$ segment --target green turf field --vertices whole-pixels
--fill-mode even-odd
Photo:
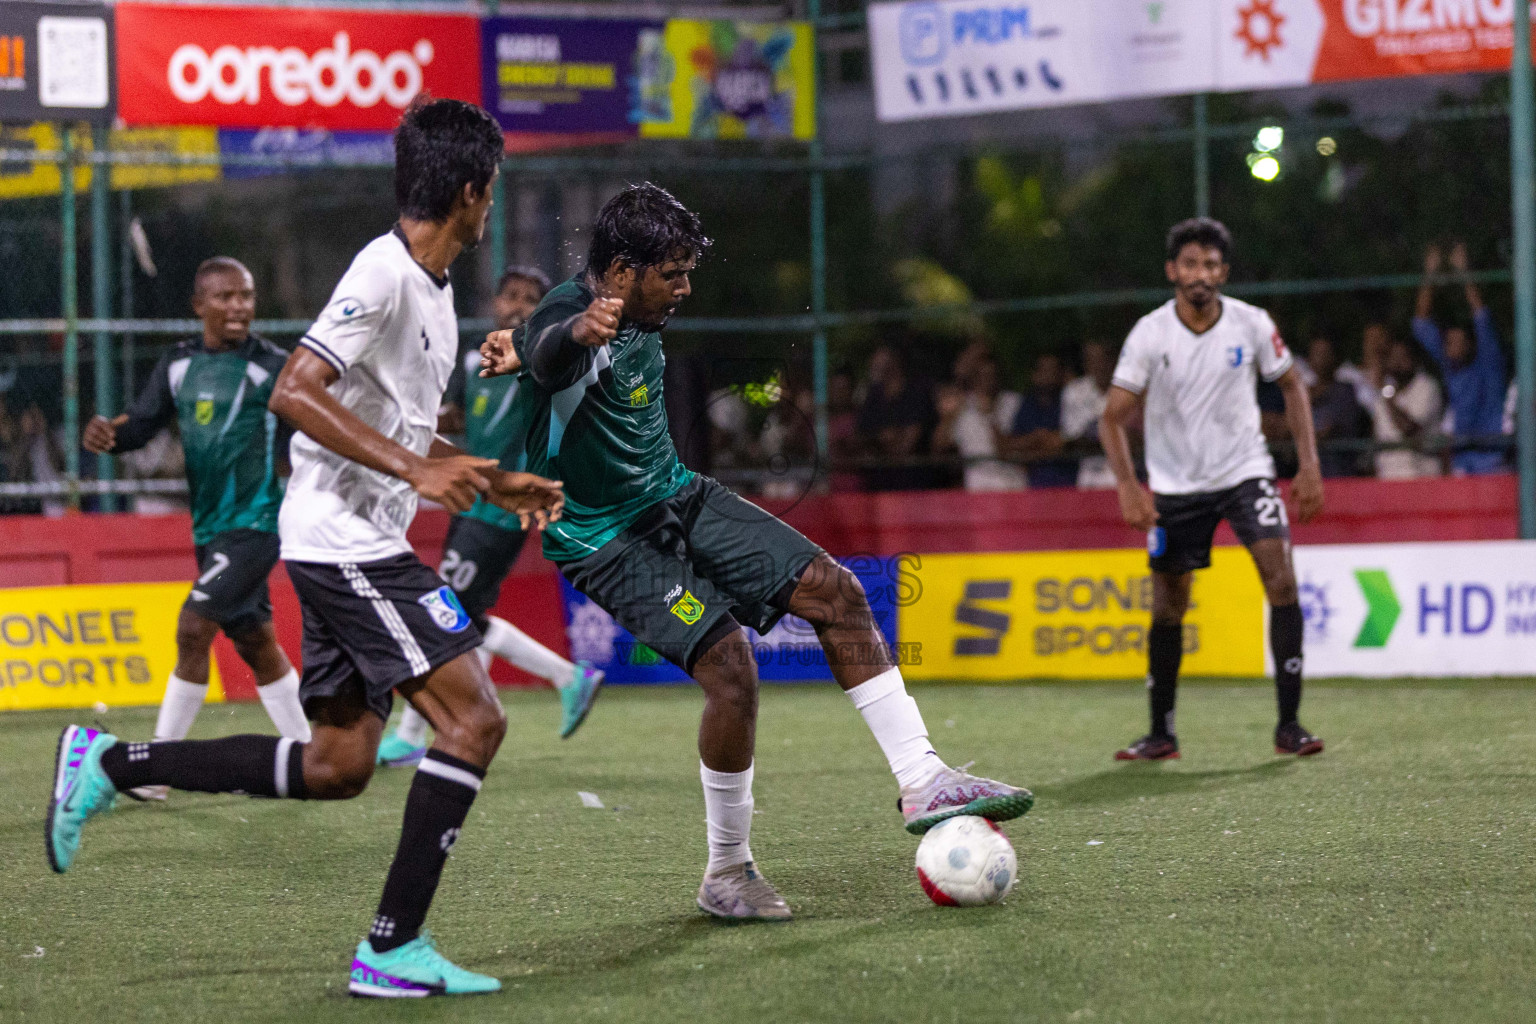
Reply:
[[[1313,687],[1303,720],[1330,743],[1324,756],[1300,763],[1271,755],[1271,694],[1262,688],[1185,687],[1181,710],[1182,762],[1114,767],[1108,755],[1145,725],[1140,687],[949,688],[917,691],[943,756],[1037,790],[1036,811],[1006,827],[1019,853],[1022,880],[1003,906],[973,910],[937,909],[919,891],[883,759],[847,700],[830,688],[774,688],[763,693],[754,853],[799,915],[791,925],[719,927],[692,905],[704,858],[702,811],[693,741],[700,697],[691,689],[607,692],[581,734],[565,744],[553,738],[558,709],[550,693],[508,695],[511,732],[451,860],[430,922],[451,958],[506,979],[500,996],[387,1005],[344,997],[350,952],[368,924],[397,835],[409,771],[382,772],[364,797],[339,805],[176,794],[168,807],[129,804],[90,825],[74,872],[54,877],[44,863],[40,824],[61,712],[6,715],[0,728],[0,1021],[725,1021],[1515,1021],[1536,1019],[1536,689],[1474,684],[1427,688]],[[270,728],[257,704],[208,708],[195,736]],[[153,710],[111,711],[104,722],[130,736],[148,735]],[[595,791],[610,809],[583,809],[576,791]]]

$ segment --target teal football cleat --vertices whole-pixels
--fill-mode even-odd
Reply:
[[[418,764],[423,758],[427,749],[426,744],[416,745],[392,733],[381,742],[377,755],[377,764],[389,767],[404,767]]]
[[[50,866],[57,874],[68,871],[77,853],[84,823],[90,818],[111,809],[118,791],[100,766],[101,753],[118,742],[115,736],[97,730],[71,725],[62,732],[58,746],[55,775],[45,823],[45,847]]]
[[[382,998],[417,998],[436,995],[467,995],[491,993],[501,990],[501,982],[496,978],[462,969],[449,961],[435,949],[429,932],[424,931],[410,942],[384,953],[376,952],[367,939],[360,942],[355,953],[348,989],[355,996]]]
[[[563,711],[560,739],[568,738],[580,727],[587,717],[605,679],[605,673],[583,661],[576,665],[570,682],[558,688]]]

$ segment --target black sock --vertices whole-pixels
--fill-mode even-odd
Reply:
[[[1271,608],[1270,643],[1275,666],[1277,698],[1280,726],[1297,722],[1302,685],[1304,616],[1299,604]]]
[[[449,851],[457,838],[485,774],[483,769],[435,749],[430,749],[420,764],[409,791],[400,840],[368,938],[375,952],[385,952],[416,939],[434,896]]]
[[[147,785],[167,785],[175,789],[213,793],[243,792],[256,796],[306,798],[302,769],[303,744],[290,739],[261,735],[239,735],[211,741],[119,742],[102,753],[101,766],[119,791]]]
[[[1177,683],[1183,651],[1183,624],[1152,624],[1148,634],[1148,662],[1149,666],[1148,687],[1150,696],[1151,732],[1153,736],[1171,736],[1175,734],[1174,717]]]

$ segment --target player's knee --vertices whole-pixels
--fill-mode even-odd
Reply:
[[[368,786],[374,770],[374,758],[351,752],[344,753],[333,749],[313,758],[306,758],[304,766],[304,781],[310,799],[331,800],[346,800],[360,795]]]
[[[1294,575],[1290,573],[1285,573],[1265,581],[1266,596],[1272,607],[1283,607],[1297,604],[1299,600],[1299,591]]]
[[[488,697],[466,710],[434,725],[440,739],[453,749],[479,752],[488,759],[499,747],[504,739],[507,729],[507,720],[504,710],[498,701]]]
[[[205,654],[218,632],[218,625],[193,614],[183,614],[177,621],[176,637],[179,653],[188,655]]]
[[[847,623],[868,618],[868,599],[862,584],[856,575],[827,556],[821,555],[811,562],[801,579],[801,584],[796,593],[795,613],[815,626],[827,626]]]

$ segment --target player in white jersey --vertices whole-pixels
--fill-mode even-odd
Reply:
[[[312,742],[240,735],[212,741],[123,744],[107,734],[72,726],[63,733],[47,823],[48,855],[55,870],[66,871],[75,857],[84,821],[110,807],[117,792],[139,785],[305,799],[347,799],[363,792],[396,689],[431,722],[437,735],[408,792],[401,838],[370,933],[356,948],[349,985],[355,995],[402,997],[495,991],[498,980],[458,968],[439,954],[421,928],[445,862],[505,732],[505,715],[475,651],[482,640],[450,587],[416,557],[405,537],[420,496],[462,513],[481,495],[539,527],[558,517],[564,499],[559,484],[463,454],[435,437],[436,415],[457,354],[458,332],[447,269],[483,233],[503,147],[501,131],[485,111],[462,101],[440,100],[408,109],[396,133],[396,191],[401,221],[357,255],[320,317],[282,370],[268,407],[301,432],[291,446],[293,472],[280,515],[281,548],[304,616],[302,700],[314,725]]]
[[[1262,309],[1220,294],[1229,274],[1230,234],[1222,224],[1204,217],[1177,224],[1169,233],[1165,271],[1176,297],[1139,321],[1124,344],[1100,425],[1100,437],[1117,481],[1121,511],[1127,523],[1147,531],[1153,586],[1152,624],[1147,636],[1151,733],[1115,754],[1117,760],[1155,760],[1180,756],[1173,720],[1177,678],[1187,639],[1184,624],[1194,571],[1208,567],[1214,531],[1224,518],[1253,557],[1271,607],[1269,638],[1275,665],[1279,719],[1274,735],[1276,753],[1307,755],[1321,753],[1324,743],[1301,726],[1297,717],[1301,693],[1303,623],[1293,565],[1286,506],[1274,480],[1275,468],[1262,433],[1256,393],[1257,377],[1278,384],[1284,396],[1287,420],[1296,443],[1299,468],[1291,491],[1303,523],[1323,507],[1322,481],[1307,390],[1271,317]],[[1137,479],[1126,427],[1143,418],[1150,493]]]

